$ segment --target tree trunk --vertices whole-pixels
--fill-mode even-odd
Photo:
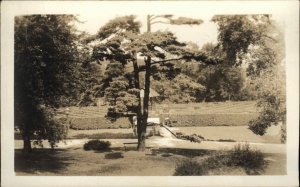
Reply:
[[[26,134],[24,134],[23,137],[23,151],[24,153],[28,153],[32,151],[31,143],[30,136]]]
[[[144,127],[143,126],[144,123],[142,121],[142,110],[140,94],[138,96],[138,105],[136,113],[137,121],[137,128],[138,140],[138,144],[137,149],[140,151],[144,151],[145,147],[146,131]],[[134,54],[135,58],[133,61],[134,75],[134,84],[136,89],[140,90],[139,74],[139,70],[137,62],[137,55],[136,53]]]
[[[148,57],[147,58],[145,61],[146,67],[145,80],[144,99],[143,103],[144,105],[142,114],[141,127],[138,132],[138,150],[140,151],[144,151],[145,149],[146,130],[147,126],[148,113],[150,93],[150,84],[151,68],[151,63],[150,65],[151,59],[152,58]]]
[[[140,120],[140,122],[137,127],[138,137],[138,145],[137,147],[138,151],[144,151],[145,149],[146,131],[147,130],[143,130],[147,128],[144,128],[144,124],[143,120]]]

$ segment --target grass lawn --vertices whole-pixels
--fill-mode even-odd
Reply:
[[[67,149],[57,149],[53,150],[47,149],[37,149],[32,153],[27,155],[23,155],[20,149],[15,150],[15,167],[16,175],[36,175],[47,176],[52,175],[65,176],[121,176],[170,176],[174,175],[177,164],[189,159],[191,160],[200,161],[216,153],[216,151],[196,150],[172,149],[161,149],[142,152],[138,152],[133,150],[125,151],[118,149],[113,149],[105,152],[91,151],[84,151],[83,148],[71,148]],[[286,160],[284,155],[276,154],[268,154],[266,157],[268,163],[266,168],[262,171],[261,175],[282,175],[286,173]],[[208,175],[247,175],[242,168],[218,168],[220,169],[208,172]]]

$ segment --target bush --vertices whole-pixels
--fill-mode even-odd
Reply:
[[[243,145],[239,144],[230,151],[228,152],[222,152],[214,153],[207,158],[203,160],[199,163],[195,161],[189,160],[184,161],[177,166],[174,175],[180,176],[185,175],[193,176],[194,175],[206,175],[211,173],[218,172],[217,173],[221,171],[221,175],[222,174],[226,173],[228,169],[233,168],[243,168],[248,175],[258,174],[262,171],[265,166],[264,155],[259,151],[250,149],[249,144]]]
[[[83,148],[87,151],[88,150],[99,150],[97,151],[107,150],[111,145],[112,144],[108,141],[95,140],[92,140],[88,141],[88,142],[84,144]]]
[[[207,169],[198,163],[198,162],[190,160],[184,160],[184,161],[180,163],[180,164],[176,166],[174,175],[177,176],[198,176],[207,174]]]
[[[229,166],[238,166],[243,167],[246,171],[247,173],[252,174],[250,170],[253,170],[254,174],[258,172],[256,171],[262,169],[265,163],[263,153],[258,150],[251,150],[249,144],[243,144],[245,145],[238,144],[238,145],[234,147],[234,149],[230,151],[229,156],[229,162],[226,164]]]

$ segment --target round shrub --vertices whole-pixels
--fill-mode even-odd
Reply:
[[[92,140],[88,141],[88,142],[84,144],[83,148],[87,151],[88,150],[97,150],[99,151],[104,150],[108,150],[106,149],[110,148],[111,144],[109,141],[93,140]]]

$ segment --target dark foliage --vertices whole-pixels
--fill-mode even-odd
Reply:
[[[174,175],[177,176],[185,176],[204,175],[208,175],[216,170],[218,170],[224,173],[226,169],[231,168],[243,168],[248,175],[258,175],[263,170],[266,165],[264,158],[265,156],[260,151],[251,149],[250,148],[249,144],[241,145],[239,144],[231,150],[227,152],[213,153],[207,158],[199,162],[191,160],[186,160],[181,163],[177,165]]]
[[[129,118],[121,117],[123,118],[119,118],[114,121],[109,120],[104,117],[99,117],[97,118],[74,118],[70,119],[70,128],[72,129],[79,130],[83,130],[102,129],[107,129],[126,128],[130,128],[132,124],[130,122],[128,119]]]
[[[85,151],[92,150],[101,151],[106,150],[110,148],[111,144],[109,141],[93,140],[88,141],[87,143],[85,143],[83,147]]]
[[[234,148],[229,154],[229,159],[227,165],[230,166],[238,166],[244,168],[248,174],[258,174],[259,172],[263,167],[265,163],[264,159],[264,155],[260,151],[251,149],[250,148],[249,144],[245,144],[245,145],[238,144],[238,145],[234,147]]]
[[[81,139],[86,139],[84,138],[93,139],[136,139],[137,137],[138,136],[134,136],[133,133],[99,133],[97,134],[79,134],[72,137],[70,138]]]
[[[62,103],[67,99],[73,99],[77,96],[74,92],[76,85],[73,84],[74,72],[77,66],[78,54],[76,43],[78,37],[75,33],[75,29],[72,23],[77,21],[76,17],[72,15],[33,15],[29,16],[19,16],[15,18],[15,37],[14,56],[15,60],[14,67],[14,80],[15,124],[21,130],[24,141],[24,148],[26,147],[27,151],[31,150],[30,141],[33,135],[36,134],[41,138],[49,139],[52,144],[63,137],[60,135],[60,123],[53,119],[55,112],[54,108],[58,107]]]
[[[207,172],[207,168],[203,167],[202,165],[195,161],[187,160],[185,160],[178,165],[176,167],[174,175],[177,176],[201,176],[206,174]]]

